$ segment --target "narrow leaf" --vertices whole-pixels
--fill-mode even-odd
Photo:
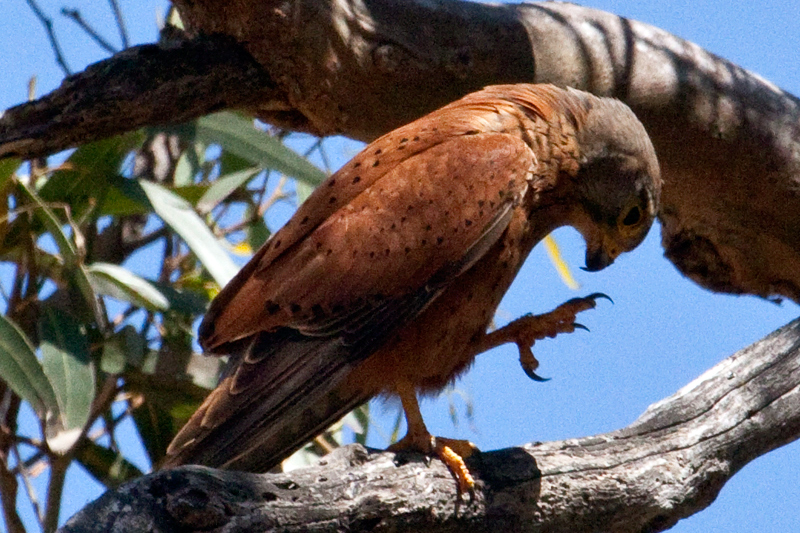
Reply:
[[[0,160],[0,190],[4,190],[17,169],[21,166],[21,161],[16,158],[8,158]]]
[[[140,214],[148,214],[152,212],[152,206],[137,181],[132,179],[128,179],[118,175],[113,175],[108,178],[109,188],[100,212],[105,215],[122,216]]]
[[[298,154],[287,147],[278,139],[254,127],[252,120],[230,112],[223,112],[201,118],[197,122],[196,137],[208,143],[216,143],[222,146],[224,151],[228,151],[253,163],[266,168],[274,169],[286,175],[315,186],[322,182],[326,177],[325,173]]]
[[[194,164],[193,158],[191,158],[191,151],[187,150],[180,156],[176,165],[173,175],[173,183],[177,186],[187,186],[193,184],[193,178],[198,168]]]
[[[95,263],[87,267],[93,288],[96,293],[108,296],[154,311],[162,311],[169,308],[169,301],[157,288],[148,281],[125,268],[118,265],[106,263]]]
[[[239,187],[246,183],[260,172],[261,168],[251,168],[224,176],[220,176],[211,186],[202,197],[196,205],[197,209],[203,213],[208,213],[217,205]]]
[[[72,265],[77,263],[77,254],[76,249],[72,242],[63,231],[61,222],[55,214],[27,184],[19,180],[19,188],[28,198],[28,199],[36,204],[38,208],[36,211],[37,216],[42,222],[55,241],[56,245],[64,258],[66,264]]]
[[[103,311],[100,307],[98,301],[89,281],[88,274],[79,257],[75,245],[62,229],[62,225],[55,213],[47,206],[35,192],[20,180],[19,189],[33,202],[37,205],[36,215],[43,223],[54,240],[63,258],[67,270],[72,276],[72,280],[78,288],[92,311],[98,324],[105,324],[105,317]]]
[[[17,395],[31,404],[41,419],[45,419],[48,415],[57,415],[59,411],[55,393],[37,358],[33,347],[25,334],[7,316],[0,316],[0,376]]]
[[[104,139],[80,146],[69,156],[65,163],[59,166],[44,180],[44,184],[38,188],[38,194],[44,203],[49,204],[57,203],[69,205],[74,215],[83,213],[97,205],[102,206],[109,184],[109,177],[117,175],[127,154],[136,146],[141,144],[143,137],[142,132],[133,132],[129,134]]]
[[[220,286],[226,284],[236,273],[238,269],[219,242],[189,203],[158,184],[140,180],[140,184],[157,213],[186,243]]]
[[[68,314],[47,308],[40,323],[42,367],[54,390],[59,407],[59,424],[50,426],[53,432],[47,435],[48,444],[55,451],[65,452],[73,446],[89,418],[95,394],[95,375],[90,357],[88,340],[83,326]]]
[[[295,182],[296,202],[298,207],[310,196],[315,187],[305,182],[297,181]]]
[[[151,282],[169,302],[169,308],[174,311],[181,313],[192,315],[200,315],[205,313],[208,303],[203,297],[189,289],[178,290],[166,283],[155,282]]]
[[[103,349],[101,359],[101,369],[105,372],[112,374],[117,374],[121,373],[125,370],[126,365],[135,368],[140,368],[144,360],[145,340],[139,332],[131,325],[127,325],[106,340],[103,345]]]
[[[247,228],[247,242],[252,250],[257,250],[263,245],[270,236],[270,232],[262,218],[258,218],[251,224]]]

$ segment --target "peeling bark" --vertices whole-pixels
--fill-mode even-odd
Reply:
[[[795,321],[755,344],[731,356],[670,397],[651,406],[631,426],[606,434],[551,443],[533,443],[520,447],[479,454],[467,461],[478,482],[474,503],[457,505],[453,479],[441,462],[416,456],[373,451],[354,444],[326,456],[318,466],[282,474],[253,474],[214,470],[202,467],[183,467],[151,474],[104,495],[67,522],[62,532],[273,531],[382,531],[473,532],[508,531],[533,532],[628,532],[661,531],[711,504],[726,481],[752,459],[800,437],[800,319]]]

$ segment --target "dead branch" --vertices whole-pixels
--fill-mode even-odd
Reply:
[[[474,503],[456,505],[455,483],[440,461],[368,450],[358,445],[345,447],[324,458],[319,466],[287,473],[261,475],[188,467],[154,473],[106,494],[73,517],[61,531],[67,532],[269,531],[366,531],[487,532],[491,531],[608,532],[662,531],[710,504],[727,481],[749,461],[800,436],[800,322],[796,321],[728,358],[673,395],[649,407],[637,421],[624,429],[601,435],[558,442],[538,443],[476,455],[468,462],[479,484]]]

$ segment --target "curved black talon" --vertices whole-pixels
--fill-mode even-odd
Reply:
[[[573,323],[572,325],[574,329],[580,329],[590,332],[590,329],[587,327],[579,323]]]
[[[526,375],[532,380],[538,382],[545,382],[550,381],[551,378],[544,378],[535,373],[535,371],[524,366],[523,365],[523,370]]]
[[[589,295],[584,298],[588,299],[592,299],[594,300],[601,299],[605,299],[614,304],[614,302],[611,297],[605,294],[600,292],[596,292]]]

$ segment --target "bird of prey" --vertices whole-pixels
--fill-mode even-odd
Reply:
[[[379,138],[319,186],[285,226],[275,234],[214,300],[198,331],[205,353],[231,355],[224,378],[170,444],[164,467],[193,464],[256,472],[266,471],[360,404],[378,395],[399,395],[407,419],[407,435],[391,449],[413,450],[442,457],[458,480],[460,490],[471,490],[472,479],[458,456],[470,453],[470,443],[432,437],[423,423],[416,395],[438,392],[466,370],[480,352],[509,341],[518,344],[522,365],[533,378],[537,363],[529,349],[536,339],[574,330],[575,313],[594,306],[594,296],[569,301],[547,315],[524,317],[487,334],[495,310],[533,246],[558,226],[572,225],[587,242],[586,270],[600,271],[643,240],[656,214],[661,185],[658,163],[647,133],[630,109],[618,101],[552,85],[491,85]]]

